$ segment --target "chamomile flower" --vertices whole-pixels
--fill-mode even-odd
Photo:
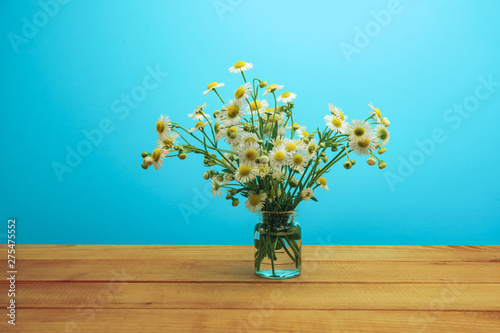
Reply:
[[[283,145],[278,145],[280,146],[275,146],[269,153],[269,157],[271,166],[276,167],[281,167],[289,164],[290,162],[290,155],[285,149]]]
[[[347,116],[344,115],[342,111],[343,110],[336,106],[335,106],[331,103],[328,104],[331,114],[335,116],[341,120],[344,121],[347,119]]]
[[[217,177],[212,177],[212,192],[213,196],[217,196],[221,197],[222,193],[222,192],[220,189],[224,186],[221,184],[222,180]]]
[[[283,88],[283,85],[281,85],[271,84],[266,87],[266,90],[263,94],[264,96],[268,94],[276,91]]]
[[[224,86],[224,83],[218,83],[214,81],[214,82],[211,83],[207,85],[207,90],[203,92],[203,94],[207,94],[211,91]]]
[[[252,168],[257,166],[257,165],[256,161],[259,156],[261,151],[259,146],[255,143],[251,143],[240,147],[239,156],[241,163],[251,166]]]
[[[265,112],[265,109],[269,106],[267,101],[265,100],[257,100],[255,101],[251,101],[249,105],[250,105],[250,111],[254,114],[258,112],[258,113]]]
[[[303,168],[305,168],[308,162],[308,161],[305,156],[300,153],[296,153],[292,155],[290,160],[290,164],[289,164],[291,168],[300,173],[302,172]]]
[[[389,132],[384,125],[379,124],[379,125],[376,126],[374,130],[375,134],[380,141],[381,145],[386,145],[388,142],[390,138],[390,134]]]
[[[236,99],[242,99],[244,100],[251,96],[250,95],[252,90],[250,82],[248,82],[241,86],[235,91],[234,95]]]
[[[301,191],[301,196],[303,201],[306,201],[314,197],[314,191],[310,188],[306,188]]]
[[[243,133],[241,137],[241,144],[245,145],[250,144],[256,144],[258,139],[257,135],[254,133]]]
[[[347,130],[348,126],[348,125],[345,121],[341,120],[338,116],[334,115],[328,115],[324,117],[324,119],[327,127],[331,130],[337,132],[335,133],[345,134]]]
[[[283,123],[284,119],[283,115],[281,114],[276,113],[276,114],[272,111],[270,111],[272,112],[266,111],[271,109],[266,109],[265,116],[265,122],[267,122],[269,124],[278,123],[276,124],[280,125]],[[275,110],[273,109],[272,109],[271,110]]]
[[[301,130],[302,131],[306,129],[306,126],[302,126],[297,123],[295,123],[291,124],[292,125],[286,127],[286,129],[294,129],[292,130],[297,131]]]
[[[349,137],[350,140],[359,139],[368,136],[371,132],[371,128],[369,124],[364,121],[356,120],[352,120],[352,124],[348,124],[347,128],[346,133]]]
[[[242,138],[242,134],[244,133],[242,127],[239,125],[227,125],[229,126],[224,126],[221,130],[223,134],[223,138],[227,141],[227,143],[233,146],[235,146],[239,144]]]
[[[256,172],[259,177],[263,178],[270,173],[270,169],[268,165],[261,165],[257,167],[257,171]]]
[[[226,124],[237,124],[241,118],[243,118],[246,114],[246,108],[242,99],[236,99],[229,101],[228,106],[223,106],[221,110],[223,122]]]
[[[296,98],[297,95],[293,93],[287,92],[285,92],[281,94],[277,99],[278,102],[288,103],[289,102]]]
[[[167,153],[172,149],[175,144],[175,141],[179,136],[180,135],[174,132],[171,132],[167,137],[166,139],[162,140],[157,140],[157,147],[160,148],[165,149]]]
[[[158,133],[158,136],[159,140],[163,140],[163,139],[167,138],[170,133],[171,129],[171,123],[168,116],[161,115],[156,124],[156,129]]]
[[[274,148],[279,147],[285,143],[285,139],[284,136],[280,135],[279,134],[276,138],[272,139],[269,141],[273,146]]]
[[[306,148],[305,148],[307,152],[306,154],[306,158],[309,159],[313,158],[317,152],[318,148],[318,146],[316,141],[313,137],[306,146]]]
[[[281,181],[282,180],[286,180],[286,173],[280,168],[273,168],[272,174],[272,178],[275,180]]]
[[[235,180],[242,183],[246,183],[253,180],[255,177],[256,170],[249,165],[243,164],[241,164],[238,168],[235,175]]]
[[[220,119],[220,117],[215,117],[217,118],[213,121],[212,122],[213,126],[212,124],[215,134],[215,140],[217,141],[225,136],[222,130],[223,125]]]
[[[195,125],[195,127],[189,129],[188,132],[191,133],[192,133],[197,130],[203,130],[204,126],[208,124],[202,121],[198,121]]]
[[[249,191],[247,199],[248,199],[245,205],[247,209],[254,213],[258,211],[261,211],[264,206],[265,202],[267,198],[267,194],[261,190],[258,191],[260,192],[250,191]]]
[[[234,66],[230,67],[229,70],[232,73],[239,73],[247,70],[252,68],[254,66],[250,63],[246,63],[245,61],[239,61],[235,63]]]
[[[298,139],[291,139],[285,138],[283,144],[284,147],[286,151],[293,154],[299,150],[304,150],[305,148],[305,144],[302,140]]]
[[[380,108],[375,108],[373,104],[371,103],[367,105],[372,109],[372,110],[371,114],[377,122],[378,124],[382,124],[381,118],[382,120],[382,115],[379,109]]]
[[[155,148],[153,151],[153,152],[150,157],[152,158],[152,161],[155,168],[157,170],[163,166],[163,160],[166,156],[166,154],[167,154],[165,150],[160,148]]]
[[[305,130],[305,128],[303,129],[298,129],[297,132],[299,137],[302,138],[308,138],[310,134],[309,133],[309,132]],[[305,127],[304,125],[303,127]]]
[[[318,177],[317,184],[321,185],[319,186],[325,190],[325,192],[329,190],[327,183],[327,182],[326,178],[322,177],[320,177],[319,179]]]
[[[349,145],[350,147],[353,151],[354,152],[359,155],[368,155],[372,153],[370,152],[376,148],[376,145],[377,137],[371,132],[361,137],[350,138],[349,141]]]
[[[224,184],[226,184],[233,180],[234,180],[234,175],[230,173],[225,173],[224,176]]]
[[[204,120],[205,118],[208,119],[211,117],[209,114],[205,114],[203,111],[203,109],[206,105],[206,103],[202,104],[204,105],[199,106],[194,110],[192,114],[188,114],[189,118],[200,121]]]

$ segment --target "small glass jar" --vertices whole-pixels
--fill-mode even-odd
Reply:
[[[256,224],[255,229],[255,239],[254,243],[255,247],[255,270],[256,274],[262,277],[273,279],[286,279],[298,276],[301,272],[301,228],[298,222],[294,221],[297,215],[296,211],[276,212],[262,211],[260,214],[261,221]]]

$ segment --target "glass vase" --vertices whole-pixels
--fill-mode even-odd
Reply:
[[[264,211],[260,213],[260,220],[255,227],[255,239],[254,243],[255,247],[255,270],[256,274],[264,278],[277,279],[286,279],[295,277],[301,274],[301,228],[299,224],[295,219],[297,215],[295,211],[279,212],[270,212]]]

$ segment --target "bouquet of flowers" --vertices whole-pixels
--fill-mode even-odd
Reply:
[[[190,153],[203,155],[203,164],[210,169],[203,174],[204,179],[211,180],[213,195],[222,196],[222,190],[226,190],[226,197],[236,207],[239,203],[238,195],[246,198],[245,207],[252,212],[293,212],[302,201],[317,201],[314,194],[318,187],[328,191],[326,175],[336,163],[342,162],[344,169],[350,169],[355,165],[353,155],[367,156],[367,165],[377,165],[382,170],[387,164],[377,156],[385,153],[390,136],[388,129],[390,123],[373,104],[369,104],[371,114],[364,120],[353,120],[349,123],[341,108],[329,103],[329,112],[324,118],[324,128],[309,131],[306,127],[294,121],[295,93],[284,91],[283,85],[271,84],[257,78],[247,80],[244,73],[254,66],[250,63],[238,61],[228,70],[232,73],[241,73],[243,82],[228,99],[223,99],[220,93],[225,83],[209,83],[203,94],[214,93],[220,101],[220,109],[208,114],[206,103],[196,108],[189,116],[193,121],[193,126],[187,129],[162,114],[155,125],[158,137],[154,151],[142,153],[144,170],[153,165],[157,169],[162,167],[164,159],[176,157],[184,161]],[[279,237],[265,240],[269,246],[261,247],[259,257],[275,257],[275,251],[281,242]],[[295,265],[300,260],[293,246]]]

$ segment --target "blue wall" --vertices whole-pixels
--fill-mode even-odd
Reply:
[[[208,82],[225,82],[228,97],[241,77],[226,70],[240,59],[255,64],[249,75],[280,83],[297,94],[295,116],[300,123],[312,127],[322,124],[330,102],[340,105],[352,120],[365,116],[371,101],[391,120],[391,139],[385,159],[389,167],[381,171],[360,159],[354,168],[346,171],[339,165],[329,176],[330,193],[318,193],[319,203],[301,204],[299,220],[304,228],[304,244],[500,244],[500,199],[498,113],[500,105],[500,2],[496,1],[305,1],[72,1],[54,6],[54,0],[42,0],[45,13],[37,1],[10,1],[0,3],[1,40],[0,135],[1,218],[5,221],[0,240],[5,243],[7,218],[17,217],[17,241],[23,243],[134,244],[250,244],[256,216],[245,211],[243,204],[234,209],[227,200],[206,196],[208,183],[202,179],[202,158],[190,157],[185,161],[170,158],[162,171],[142,170],[140,153],[153,147],[156,137],[153,125],[162,112],[188,126],[192,125],[186,114],[206,101],[210,111],[220,107],[215,96],[201,94]],[[155,72],[145,96],[140,96],[144,80]],[[137,100],[126,103],[126,95],[136,94]],[[86,156],[72,157],[75,150],[83,151]],[[84,133],[95,135],[90,145]],[[64,174],[53,169],[65,164]]]

